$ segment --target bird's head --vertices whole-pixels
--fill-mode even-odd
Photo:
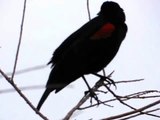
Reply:
[[[100,16],[102,16],[107,20],[118,23],[124,23],[125,21],[125,14],[123,10],[119,5],[118,3],[110,1],[107,1],[102,4],[100,12],[97,14]]]

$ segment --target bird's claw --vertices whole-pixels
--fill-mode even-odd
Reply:
[[[91,96],[90,102],[92,105],[92,98],[94,98],[97,102],[98,106],[100,104],[100,100],[98,98],[97,94],[91,89],[87,90],[89,91],[85,91],[85,95],[89,94],[90,98]]]
[[[113,80],[108,77],[102,76],[101,79],[102,80],[106,82],[111,86],[112,84],[116,89],[117,87],[115,83],[114,80]]]
[[[115,87],[116,88],[117,88],[115,82],[109,77],[112,75],[107,76],[104,76],[96,73],[91,73],[93,74],[99,77],[100,77],[100,79],[104,85],[104,81],[108,83],[108,85],[114,85]]]

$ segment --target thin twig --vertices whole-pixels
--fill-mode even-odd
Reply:
[[[21,43],[22,39],[23,27],[25,15],[26,5],[27,0],[24,0],[24,4],[22,17],[21,26],[20,33],[19,40],[18,44],[17,49],[15,60],[14,67],[13,68],[13,72],[11,78],[12,82],[15,74],[15,73],[17,65],[18,59],[20,48]]]
[[[75,111],[79,109],[81,105],[87,101],[90,97],[90,94],[88,94],[84,96],[77,104],[78,105],[74,105],[76,106],[72,108],[66,115],[63,120],[69,120],[69,119]],[[98,83],[102,80],[101,79],[91,88],[93,92],[97,91],[100,86],[101,88],[101,85],[96,84]],[[111,76],[113,72],[107,76],[108,77],[110,77]],[[104,104],[106,103],[100,102],[100,104]]]
[[[119,96],[117,96],[106,84],[105,86],[110,93],[121,103],[126,106],[132,109],[137,110],[135,108],[127,104],[121,100]]]
[[[160,109],[158,108],[156,109],[145,111],[145,113],[149,114],[151,116],[158,118],[160,118],[160,116],[152,114],[150,113],[152,112],[159,111]],[[144,114],[138,113],[136,114],[134,114],[130,116],[120,119],[121,120],[126,120],[139,116]]]
[[[131,114],[139,113],[140,111],[140,113],[145,110],[154,106],[160,104],[160,100],[158,100],[154,102],[145,106],[135,110],[128,112],[117,115],[109,117],[102,119],[103,120],[112,120],[126,116],[133,115]]]
[[[66,115],[63,119],[64,120],[69,120],[73,113],[86,101],[90,96],[88,93],[87,95],[82,98],[77,104],[77,105],[74,106]]]
[[[18,59],[20,48],[21,43],[22,39],[23,27],[25,15],[26,8],[26,4],[27,0],[24,0],[24,4],[23,9],[22,18],[20,31],[19,40],[16,53],[15,61],[13,69],[13,72],[11,78],[9,78],[0,68],[0,72],[5,78],[12,86],[17,92],[26,102],[42,119],[47,120],[48,120],[48,118],[39,112],[34,106],[27,98],[16,85],[15,83],[14,85],[14,81],[13,81],[17,65]]]
[[[121,100],[119,96],[117,96],[106,84],[105,86],[110,93],[121,103],[126,106],[136,111],[137,109],[128,104]],[[141,114],[145,114],[150,116],[151,115],[144,112],[140,111]]]
[[[45,85],[35,85],[31,86],[27,86],[21,87],[18,88],[22,91],[27,90],[31,90],[44,89],[45,87]],[[6,89],[0,90],[0,94],[11,93],[11,92],[15,92],[17,91],[13,88],[8,88],[10,89]],[[7,75],[7,74],[6,73],[6,75]]]
[[[76,106],[72,108],[66,115],[63,119],[64,120],[69,120],[69,119],[76,110],[79,110],[77,109],[81,107],[80,106],[84,103],[90,98],[90,94],[88,94],[84,96],[77,104],[78,105],[74,105]],[[99,87],[100,86],[95,86],[92,88],[93,92],[97,90]]]
[[[46,68],[46,65],[39,65],[35,66],[23,69],[19,70],[17,70],[15,71],[15,75],[23,74],[26,73],[38,70]],[[7,77],[8,76],[11,76],[13,72],[6,72]],[[0,76],[0,79],[4,77],[2,76]]]
[[[87,7],[88,17],[90,21],[91,19],[90,11],[89,4],[89,0],[87,0]]]
[[[122,81],[117,81],[115,82],[116,84],[121,83],[127,83],[132,82],[130,83],[135,82],[139,82],[145,80],[143,79],[137,79],[133,80],[122,80],[124,81],[120,80]]]
[[[28,90],[43,89],[45,88],[45,85],[34,85],[32,86],[27,86],[19,87],[19,88],[21,91]],[[17,73],[14,74],[19,74],[29,72],[31,71],[29,70],[33,71],[31,70],[42,69],[38,67],[42,67],[43,69],[43,64],[42,66],[38,66],[34,67],[21,70],[15,72]],[[139,79],[135,80],[127,80],[123,81],[125,80],[116,82],[114,83],[118,84],[127,83],[132,82],[136,82],[141,81],[141,79],[137,80]],[[15,92],[15,89],[11,89],[13,88],[9,89],[0,90],[0,94],[6,93]],[[160,91],[154,90],[149,90],[145,92],[159,92],[160,94]],[[141,96],[141,93],[145,94],[143,93],[146,91],[141,91],[143,92],[136,93],[134,94],[140,94]],[[73,86],[72,85],[68,85],[67,87],[72,88]],[[8,76],[11,74],[8,73],[4,73]],[[149,98],[151,98],[155,96],[148,96],[147,98],[151,97]],[[140,97],[142,98],[146,98],[146,96],[144,97]],[[0,77],[3,77],[2,74]],[[159,97],[160,96],[156,96],[155,97]],[[105,91],[104,93],[106,93]],[[123,97],[125,97],[124,95]],[[94,107],[94,104],[93,105]]]
[[[27,90],[31,90],[44,89],[45,87],[45,85],[33,85],[31,86],[26,86],[20,87],[19,85],[19,89],[22,91]],[[14,92],[15,92],[17,91],[13,88],[8,88],[10,89],[6,89],[0,90],[0,94]],[[55,87],[53,88],[57,87],[66,85],[64,84],[54,84],[56,85],[51,85],[48,87],[52,88]],[[73,88],[73,86],[72,85],[68,85],[67,88]]]
[[[15,83],[14,85],[14,82],[10,80],[10,79],[0,68],[0,72],[4,77],[12,86],[17,92],[26,102],[39,116],[45,120],[48,120],[48,118],[38,111],[34,106],[26,97],[16,85]]]
[[[76,110],[78,110],[82,104],[88,100],[90,96],[88,93],[87,95],[82,98],[77,104],[78,105],[74,105],[76,106],[72,108],[66,115],[63,120],[68,120]],[[93,91],[93,92],[98,90],[99,87],[101,87],[101,85],[97,85],[97,83],[98,83],[102,80],[99,80],[92,89]],[[107,78],[112,77],[110,76],[114,73],[113,72],[107,76]],[[141,81],[141,79],[139,80],[132,80],[135,82]],[[125,83],[129,82],[131,81],[122,81]],[[120,81],[117,83],[122,83]],[[103,104],[103,102],[100,103]]]
[[[131,94],[123,96],[119,96],[119,97],[122,101],[126,101],[132,99],[142,99],[151,98],[149,99],[153,98],[151,99],[156,98],[160,98],[160,95],[146,96],[140,96],[143,95],[146,93],[146,94],[156,92],[154,93],[159,93],[159,91],[153,90],[147,90],[149,91],[144,91]],[[79,108],[78,109],[78,110],[82,110],[93,107],[97,106],[99,104],[95,103],[97,104],[94,104],[87,106]],[[112,102],[118,100],[115,98],[107,100],[106,100],[101,103],[107,103]]]

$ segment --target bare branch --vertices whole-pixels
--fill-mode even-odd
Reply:
[[[36,66],[35,66],[23,69],[15,71],[15,75],[17,75],[30,72],[37,70],[38,70],[46,68],[46,65],[38,65]],[[8,76],[12,75],[13,72],[6,72],[7,77]],[[0,79],[4,77],[2,76],[0,76]]]
[[[19,39],[16,53],[15,60],[15,61],[12,74],[11,78],[9,78],[0,68],[0,72],[2,75],[10,84],[17,92],[26,102],[42,119],[47,120],[49,119],[46,117],[36,109],[33,105],[21,91],[14,82],[15,81],[13,81],[17,65],[18,59],[20,48],[21,43],[22,39],[23,27],[25,15],[26,8],[26,4],[27,0],[24,0],[24,3],[22,15],[21,25]]]
[[[91,20],[91,18],[89,6],[89,0],[87,0],[87,9],[89,20]]]
[[[151,116],[155,117],[160,118],[160,116],[152,114],[150,113],[157,111],[159,111],[160,109],[158,107],[157,109],[149,110],[150,111],[145,111],[145,113],[149,114]],[[119,120],[127,120],[131,118],[133,118],[144,114],[138,113],[136,114],[134,114],[130,116],[126,117],[125,117]]]
[[[33,85],[35,86],[30,86],[18,87],[21,91],[28,90],[32,90],[37,89],[35,90],[40,89],[46,88],[45,87],[45,85]],[[11,93],[11,92],[15,92],[17,91],[13,88],[8,88],[10,89],[6,89],[0,90],[0,94]],[[6,73],[6,75],[7,75],[7,74]]]
[[[84,96],[77,104],[78,105],[74,105],[76,106],[72,108],[66,115],[63,120],[69,120],[69,119],[75,111],[79,108],[80,108],[80,106],[84,103],[90,98],[90,94],[88,94]],[[97,90],[100,86],[95,86],[92,88],[93,92]]]
[[[88,94],[84,96],[77,104],[78,105],[74,105],[76,106],[72,108],[67,114],[64,118],[63,120],[69,120],[69,119],[75,111],[79,109],[81,105],[87,101],[90,97],[90,94]],[[95,87],[92,87],[93,92],[97,91],[100,86],[101,88],[101,85],[97,84],[98,83],[102,80],[99,80],[94,86]],[[110,77],[111,76],[113,72],[107,76],[108,77]],[[106,103],[100,102],[100,104],[104,104]],[[109,106],[109,105],[108,104],[108,106]]]
[[[26,5],[27,0],[24,0],[24,4],[22,17],[21,26],[20,33],[19,40],[18,44],[17,49],[15,60],[14,67],[13,68],[13,72],[11,78],[12,82],[15,74],[18,58],[19,52],[20,51],[20,47],[22,39],[23,27],[25,15]]]
[[[76,106],[72,108],[63,119],[64,120],[69,120],[69,119],[72,115],[84,102],[90,97],[89,94],[85,96],[76,104],[78,105],[74,105]]]
[[[144,95],[146,92],[146,94],[153,93],[159,93],[159,91],[155,90],[149,90],[145,91],[134,93],[127,95],[123,96],[119,96],[119,99],[123,100],[121,101],[126,101],[132,99],[146,99],[149,98],[147,99],[151,98],[149,99],[153,98],[151,99],[156,98],[160,98],[160,95],[155,95],[141,96]],[[97,104],[93,104],[88,106],[78,108],[78,110],[82,110],[93,107],[97,106],[99,104],[95,103]],[[111,99],[103,101],[103,103],[107,103],[112,102],[117,100],[118,99],[115,98]]]
[[[127,83],[132,82],[130,83],[135,82],[139,82],[145,80],[143,79],[136,79],[134,80],[128,80],[118,81],[114,82],[117,84],[120,83]]]
[[[135,110],[128,112],[118,115],[109,117],[102,119],[103,120],[112,120],[126,116],[137,113],[141,112],[147,109],[157,105],[160,104],[160,100],[158,100],[154,102],[145,106]]]
[[[127,104],[121,100],[119,96],[114,93],[106,84],[105,86],[110,93],[121,103],[126,106],[132,109],[136,110],[137,109],[131,106],[132,105]]]
[[[48,118],[38,111],[34,106],[26,97],[16,85],[17,84],[13,84],[15,83],[11,80],[10,79],[0,68],[0,72],[4,77],[12,86],[17,92],[26,102],[39,116],[45,120],[48,120]]]

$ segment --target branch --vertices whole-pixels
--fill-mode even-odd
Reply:
[[[46,65],[44,63],[43,65],[39,65],[27,68],[15,71],[15,75],[23,74],[26,73],[38,70],[46,68]],[[8,76],[12,75],[13,72],[6,72],[7,77]],[[4,77],[2,76],[0,76],[0,79]]]
[[[74,105],[76,106],[72,108],[67,114],[64,118],[63,120],[69,120],[69,119],[75,111],[79,109],[81,105],[87,101],[90,97],[90,94],[88,94],[84,96],[77,104],[78,105]],[[101,85],[100,84],[96,84],[99,83],[100,83],[101,79],[100,80],[93,86],[95,87],[92,87],[93,92],[97,91],[100,86],[101,88]],[[113,74],[113,72],[107,76],[108,78],[112,76],[111,75]],[[101,104],[103,104],[102,101]]]
[[[80,108],[80,106],[84,103],[90,98],[90,94],[88,94],[84,96],[77,104],[78,105],[74,105],[76,106],[72,108],[67,114],[64,118],[63,120],[69,120],[69,119],[75,111],[79,108]],[[94,86],[92,89],[94,93],[96,90],[99,90],[97,89],[101,86]]]
[[[102,119],[103,120],[112,120],[126,116],[127,116],[137,113],[141,112],[156,105],[160,104],[160,100],[158,100],[154,102],[145,106],[135,110],[128,112],[118,115],[109,117]]]
[[[8,81],[17,92],[26,102],[40,117],[45,120],[48,120],[48,118],[38,111],[34,106],[26,97],[16,85],[17,84],[14,84],[13,80],[11,80],[0,68],[0,72],[4,78]]]
[[[87,0],[87,7],[88,17],[90,21],[91,19],[91,18],[89,6],[89,0]]]
[[[22,39],[23,27],[24,20],[26,7],[26,1],[28,0],[24,0],[24,4],[22,17],[21,26],[20,33],[19,40],[18,44],[17,49],[15,60],[14,67],[13,66],[13,71],[11,79],[13,82],[13,80],[15,73],[18,59],[19,52]]]
[[[160,95],[156,95],[144,96],[143,95],[150,93],[154,93],[152,92],[156,93],[159,93],[159,91],[155,90],[146,90],[148,91],[144,91],[131,94],[123,96],[119,96],[122,101],[126,101],[132,99],[140,99],[153,98],[151,99],[156,98],[160,98]],[[78,109],[78,110],[82,110],[97,106],[98,104],[97,103],[92,105],[91,105],[79,108]],[[118,100],[115,98],[107,100],[106,100],[101,103],[107,103],[112,102]]]
[[[145,98],[149,98],[154,97],[152,98],[159,97],[160,97],[159,95],[155,96],[157,95],[151,96],[146,96],[146,97],[142,95],[144,95],[149,93],[158,92],[159,94],[159,91],[153,90],[144,91],[135,93],[121,97],[122,96],[117,96],[112,90],[111,91],[107,85],[106,83],[107,89],[115,98],[116,99],[111,99],[107,101],[99,103],[102,104],[106,104],[104,103],[109,102],[117,100],[121,103],[129,107],[135,111],[140,112],[139,114],[144,114],[154,116],[151,114],[149,114],[146,112],[139,111],[139,108],[138,110],[131,106],[123,102],[123,101],[128,100],[133,98],[137,98],[141,99]],[[77,104],[77,105],[70,110],[64,118],[63,120],[69,120],[72,115],[76,110],[80,110],[85,109],[90,107],[92,106],[89,106],[85,108],[80,108],[81,105],[87,100],[88,100],[89,97],[90,99],[90,95],[88,94],[82,98]],[[116,84],[121,83],[129,83],[142,81],[144,79],[138,79],[134,80],[126,80],[115,82]],[[105,84],[97,84],[101,82],[100,81],[102,82],[102,80],[100,80],[94,85],[93,89],[92,87],[93,92],[99,92],[98,89],[100,87],[104,85]],[[108,75],[107,78],[109,78],[109,80],[112,74]],[[100,104],[96,104],[93,106],[98,105]],[[102,93],[107,93],[103,91]],[[109,118],[108,120],[110,120]]]
[[[75,105],[76,106],[72,108],[63,119],[64,120],[69,120],[69,119],[72,115],[84,102],[90,97],[88,93],[87,95],[82,98],[78,103],[79,104]]]
[[[45,88],[45,85],[34,85],[32,86],[28,86],[18,87],[21,91],[28,90],[34,90],[41,89]],[[12,92],[16,92],[17,91],[13,88],[8,88],[10,89],[6,89],[0,90],[0,94],[3,94]],[[7,75],[7,74],[6,73],[6,75]]]
[[[145,111],[145,113],[149,114],[151,116],[155,117],[160,118],[160,116],[152,114],[150,113],[152,112],[159,111],[160,109],[158,107],[157,109],[149,110],[150,111]],[[134,114],[130,116],[120,119],[121,120],[127,120],[131,118],[133,118],[144,114],[138,113],[136,114]]]

